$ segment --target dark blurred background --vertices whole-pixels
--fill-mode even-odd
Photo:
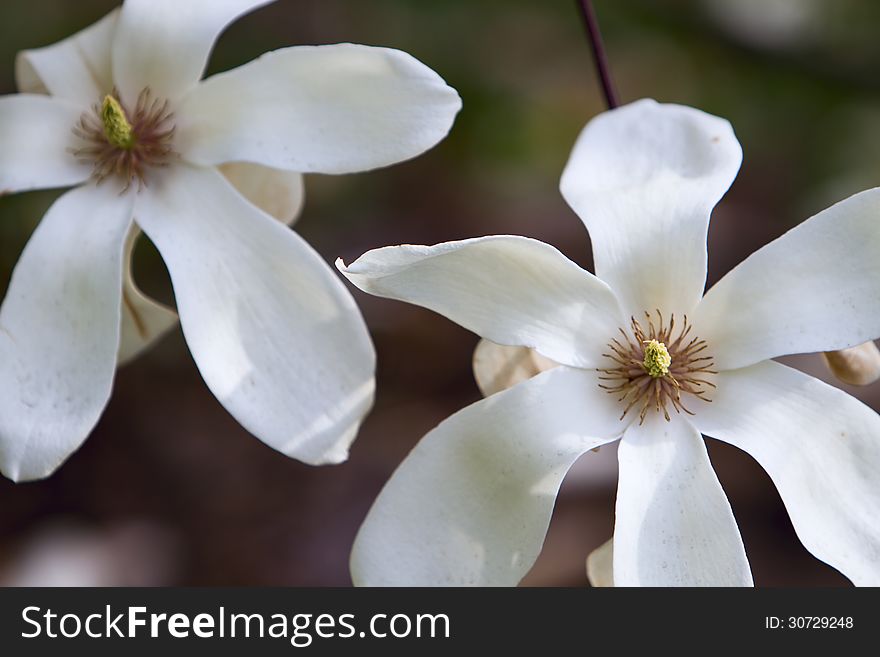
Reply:
[[[479,398],[469,365],[477,337],[424,309],[356,294],[376,342],[379,358],[377,401],[345,465],[313,469],[276,453],[240,428],[203,385],[178,329],[138,360],[119,370],[113,398],[96,430],[77,453],[48,481],[18,485],[0,479],[0,581],[7,583],[72,583],[226,585],[348,585],[348,551],[357,529],[383,482],[418,439],[444,417]],[[277,47],[350,41],[405,49],[439,72],[463,96],[464,108],[448,140],[421,158],[386,170],[340,177],[308,176],[306,207],[296,229],[331,263],[338,255],[349,261],[370,248],[406,242],[429,243],[495,233],[523,234],[551,242],[584,266],[591,267],[589,237],[558,192],[558,180],[575,138],[588,119],[604,109],[574,0],[281,0],[235,23],[219,40],[209,72],[224,71]],[[646,96],[691,105],[731,119],[745,152],[744,170],[714,214],[710,236],[710,284],[757,248],[833,202],[880,181],[880,4],[869,0],[597,0],[613,71],[624,102]],[[811,557],[799,543],[770,480],[749,456],[710,439],[709,451],[737,517],[758,586],[846,585],[844,577]],[[563,486],[543,554],[525,584],[585,586],[584,559],[612,533],[616,474],[615,447],[582,457]],[[50,44],[97,20],[117,4],[112,0],[34,0],[0,4],[0,93],[14,93],[13,62],[17,50]],[[37,192],[0,198],[0,289],[5,289],[19,252],[57,192]],[[136,254],[136,275],[142,287],[165,302],[174,303],[166,271],[154,249],[143,239]],[[827,380],[819,356],[802,356],[787,361]],[[848,391],[880,409],[880,385]]]

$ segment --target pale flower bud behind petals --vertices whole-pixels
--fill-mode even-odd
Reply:
[[[482,394],[486,397],[511,387],[543,372],[559,365],[559,363],[543,356],[529,347],[500,345],[483,338],[478,344],[473,354],[473,370],[475,379]]]
[[[848,384],[862,386],[871,384],[880,379],[880,351],[874,342],[866,342],[860,345],[836,351],[824,352],[823,357],[831,372],[841,381]]]
[[[586,561],[586,572],[590,585],[594,587],[613,587],[613,539],[610,539],[591,552]]]

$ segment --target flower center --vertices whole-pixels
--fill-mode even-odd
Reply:
[[[175,128],[168,101],[153,98],[148,87],[140,93],[133,111],[127,111],[115,91],[82,115],[73,129],[74,134],[84,142],[80,148],[72,149],[72,153],[79,161],[93,165],[92,177],[98,184],[111,176],[116,176],[124,184],[123,193],[137,180],[139,190],[146,185],[146,171],[153,167],[166,167],[178,157],[172,148]]]
[[[619,396],[619,401],[625,404],[620,420],[634,407],[639,406],[639,421],[641,425],[652,407],[670,421],[668,404],[678,412],[694,415],[684,404],[683,395],[690,395],[703,401],[711,402],[707,396],[708,388],[716,388],[705,376],[718,373],[713,369],[713,358],[706,354],[707,342],[691,335],[692,328],[686,316],[676,335],[675,316],[671,316],[667,327],[661,312],[656,310],[656,325],[654,317],[646,311],[647,331],[635,318],[631,318],[630,331],[619,329],[624,340],[613,338],[608,345],[610,352],[602,355],[611,361],[609,368],[599,368],[602,389]]]

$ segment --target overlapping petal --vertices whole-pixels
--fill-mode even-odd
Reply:
[[[782,355],[833,350],[853,346],[880,336],[880,187],[855,195],[830,207],[751,255],[709,290],[694,315],[695,331],[709,343],[716,365],[722,369],[739,368]]]
[[[176,325],[178,320],[176,312],[170,308],[146,296],[136,285],[132,271],[132,257],[134,246],[141,233],[137,227],[133,227],[130,231],[125,245],[124,256],[120,342],[118,358],[119,365],[124,365],[138,356]]]
[[[569,260],[553,247],[533,239],[514,236],[493,236],[426,246],[407,245],[377,249],[363,255],[350,265],[337,264],[349,280],[365,292],[422,306],[441,314],[470,330],[499,344],[532,347],[548,358],[571,366],[596,367],[608,341],[623,324],[616,298],[607,285]]]
[[[675,414],[668,423],[660,413],[650,413],[642,426],[637,421],[628,428],[619,447],[618,456],[620,466],[613,553],[613,581],[616,586],[752,586],[751,573],[737,525],[726,497],[710,463],[703,439],[690,423],[681,416]]]
[[[426,435],[398,468],[376,500],[355,541],[351,559],[352,578],[357,586],[437,586],[515,586],[532,566],[542,546],[560,483],[571,465],[583,452],[616,438],[622,429],[615,403],[599,390],[595,373],[561,366],[459,411]]]
[[[804,546],[818,558],[835,567],[858,585],[880,586],[880,488],[877,481],[880,468],[880,415],[849,395],[814,378],[777,363],[767,361],[744,369],[721,373],[717,378],[718,388],[712,403],[701,409],[694,421],[702,432],[739,447],[755,458],[772,478],[787,509],[795,529]]]
[[[30,239],[16,267],[0,312],[0,445],[0,470],[14,480],[38,479],[50,474],[82,443],[97,422],[110,396],[119,341],[120,295],[123,273],[123,245],[131,222],[132,196],[121,197],[111,186],[84,186],[62,196],[50,209]]]
[[[119,13],[117,8],[97,22],[66,39],[47,47],[19,52],[16,59],[15,72],[18,89],[21,93],[48,94],[71,101],[84,109],[97,102],[113,88],[111,57],[112,42]]]
[[[125,0],[120,13],[112,44],[112,60],[113,78],[122,98],[132,105],[143,88],[149,87],[154,96],[174,101],[194,86],[201,78],[214,43],[224,28],[242,15],[271,2],[266,0]]]
[[[219,168],[226,178],[242,195],[259,208],[287,225],[292,225],[297,220],[304,201],[303,175],[293,172],[282,171],[247,163],[230,163]],[[136,229],[131,233],[126,250],[126,265],[123,289],[123,304],[121,338],[119,358],[120,365],[131,361],[145,351],[177,323],[178,319],[176,312],[147,296],[137,287],[132,274],[132,249],[140,231]]]
[[[604,543],[589,554],[587,558],[586,565],[587,575],[590,585],[594,587],[614,587],[613,572],[613,539],[610,539]]]
[[[344,460],[361,420],[373,401],[374,354],[364,322],[348,291],[323,260],[299,236],[243,199],[217,171],[180,165],[138,198],[137,220],[163,256],[170,272],[184,335],[204,379],[217,398],[246,429],[277,450],[311,464],[334,463]]]
[[[742,160],[741,148],[728,121],[685,106],[657,104],[654,100],[641,100],[597,116],[583,129],[561,179],[561,193],[589,229],[597,275],[611,286],[618,295],[627,315],[639,316],[657,308],[680,315],[689,313],[702,296],[706,275],[706,237],[711,210],[733,182]]]
[[[275,169],[255,164],[238,162],[223,164],[218,168],[239,192],[260,209],[288,225],[293,225],[298,218],[305,200],[305,193],[303,177],[300,173]]]
[[[13,192],[71,186],[82,182],[89,178],[92,170],[89,165],[80,163],[69,151],[77,146],[72,130],[83,110],[70,102],[41,95],[18,94],[0,97],[0,191],[0,195]]]
[[[526,347],[500,345],[486,339],[481,339],[474,351],[472,362],[472,368],[477,385],[485,397],[513,386],[559,364],[543,356],[533,349]]]
[[[841,381],[848,384],[863,386],[872,384],[880,379],[880,350],[872,340],[853,347],[823,353],[823,358],[830,371]]]
[[[296,172],[347,173],[385,166],[415,157],[439,142],[447,134],[461,105],[458,95],[434,71],[402,51],[349,44],[323,46],[299,46],[271,52],[250,63],[205,80],[182,101],[178,116],[178,136],[182,155],[193,162],[213,165],[231,161],[247,161]]]

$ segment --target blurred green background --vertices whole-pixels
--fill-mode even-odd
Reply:
[[[378,398],[346,465],[313,469],[279,455],[242,430],[204,387],[178,330],[118,374],[113,398],[97,429],[78,452],[48,481],[19,485],[0,480],[0,582],[228,585],[346,585],[348,549],[373,498],[401,458],[435,423],[479,397],[469,367],[476,336],[427,311],[357,293],[379,352]],[[591,266],[588,236],[558,193],[558,180],[575,138],[588,119],[604,109],[574,0],[281,0],[236,22],[219,40],[208,72],[227,70],[276,47],[349,41],[405,49],[439,72],[462,96],[465,107],[448,139],[425,156],[390,169],[342,177],[308,176],[306,208],[296,228],[329,261],[354,258],[369,248],[405,242],[429,243],[495,233],[524,234],[548,241],[585,266]],[[880,182],[880,3],[864,0],[597,0],[616,84],[624,102],[646,96],[695,106],[730,119],[745,150],[744,170],[714,215],[710,236],[710,284],[759,246],[836,200]],[[711,455],[739,522],[758,585],[839,585],[847,581],[801,548],[770,480],[751,458],[710,440]],[[616,465],[613,447],[585,455],[564,485],[544,552],[526,584],[585,586],[584,558],[612,533]],[[118,4],[111,0],[32,0],[0,4],[0,93],[14,93],[13,60],[20,49],[48,45],[92,23]],[[0,284],[4,290],[19,253],[57,192],[36,192],[0,198]],[[166,271],[150,244],[140,241],[135,270],[142,287],[165,302],[174,303]],[[818,356],[803,356],[787,361],[827,379]],[[880,409],[880,386],[850,391]]]

